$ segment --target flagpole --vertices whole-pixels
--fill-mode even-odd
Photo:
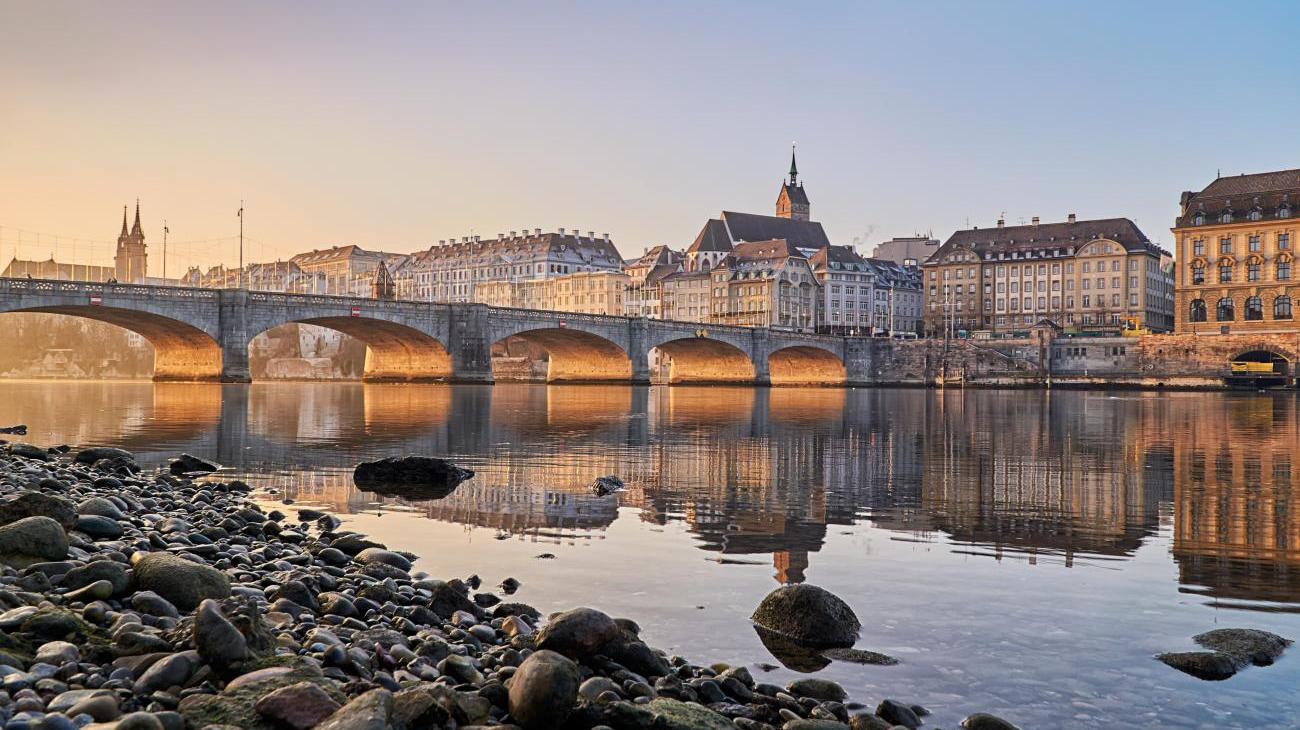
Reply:
[[[166,220],[164,220],[164,225],[163,232],[164,230],[163,251],[163,270],[162,277],[165,282],[167,269],[166,263],[167,243],[167,237],[169,230]]]
[[[243,214],[244,210],[243,203],[241,199],[241,205],[238,214],[240,221],[239,244],[239,288],[242,289],[245,287],[244,276],[244,253],[243,230]]]

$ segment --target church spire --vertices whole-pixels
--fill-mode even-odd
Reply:
[[[124,205],[123,208],[123,216],[122,229],[120,235],[122,237],[126,237],[128,234],[127,216],[128,212],[128,206]]]
[[[137,197],[134,223],[131,232],[132,236],[138,236],[142,235],[140,217],[140,211],[139,200]],[[125,218],[124,220],[124,226],[125,224]]]
[[[789,174],[789,181],[791,185],[797,184],[797,177],[798,173],[797,168],[795,150],[795,144],[792,142],[792,153],[791,164]]]

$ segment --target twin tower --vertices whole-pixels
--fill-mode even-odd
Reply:
[[[127,219],[127,206],[124,206],[122,227],[117,242],[115,258],[115,277],[118,282],[125,283],[139,282],[147,277],[147,255],[144,235],[141,227],[139,201],[137,200],[134,223],[128,232]]]

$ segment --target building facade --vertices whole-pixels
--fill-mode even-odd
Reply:
[[[1129,218],[1078,220],[1072,213],[1065,222],[1040,224],[1036,216],[1031,225],[1007,227],[1001,219],[993,229],[972,229],[955,232],[923,265],[925,298],[924,331],[930,336],[953,335],[983,331],[998,333],[1023,330],[1046,318],[1071,331],[1116,331],[1130,323],[1156,331],[1169,331],[1173,325],[1172,283],[1168,266],[1170,254],[1152,243]]]
[[[917,266],[901,265],[890,260],[867,258],[866,262],[874,273],[871,312],[872,333],[886,333],[892,335],[922,335],[923,296],[922,292],[921,269]]]
[[[719,265],[712,270],[711,321],[724,324],[759,327],[779,327],[800,330],[813,330],[819,320],[820,286],[806,257],[791,243],[783,239],[739,243]]]
[[[621,316],[625,314],[624,298],[629,287],[629,277],[620,271],[591,271],[555,276],[541,279],[501,280],[480,282],[475,287],[475,301],[492,306]]]
[[[1206,332],[1291,332],[1296,330],[1293,308],[1294,253],[1300,224],[1295,218],[1300,197],[1300,169],[1218,178],[1199,192],[1183,192],[1180,202],[1180,214],[1172,228],[1178,249],[1177,266],[1176,329],[1179,333]]]
[[[808,262],[820,285],[818,331],[836,334],[871,334],[875,325],[872,308],[875,300],[875,273],[864,258],[849,246],[828,245],[814,253]]]
[[[928,236],[913,236],[911,237],[896,237],[876,245],[872,253],[872,258],[890,261],[900,265],[917,267],[937,251],[941,242]]]
[[[56,261],[53,257],[44,261],[24,260],[14,257],[0,275],[9,278],[27,278],[91,282],[152,283],[176,283],[150,279],[147,275],[147,250],[141,224],[139,200],[137,201],[134,224],[128,229],[128,207],[123,205],[122,229],[117,240],[113,266],[104,266],[64,263]]]
[[[366,250],[352,244],[298,254],[292,257],[289,262],[298,267],[299,271],[309,279],[319,281],[323,290],[316,293],[344,296],[370,297],[376,267],[401,260],[402,254]]]
[[[426,250],[412,255],[411,265],[402,267],[395,277],[399,291],[411,291],[413,299],[440,302],[473,302],[482,300],[476,291],[480,285],[495,282],[520,282],[594,271],[621,271],[623,262],[607,233],[598,238],[592,231],[583,236],[577,229],[571,233],[562,228],[555,232],[543,233],[541,229],[497,235],[496,239],[482,239],[478,236],[464,237],[459,241],[444,240]],[[492,296],[499,296],[495,289]]]

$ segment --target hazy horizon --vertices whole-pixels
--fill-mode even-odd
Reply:
[[[1230,9],[1208,3],[1090,3],[1085,7],[1028,3],[821,4],[801,9],[774,3],[375,5],[328,3],[298,6],[235,2],[209,6],[143,2],[116,5],[54,2],[0,6],[0,79],[8,92],[0,113],[0,255],[109,263],[123,205],[140,198],[153,275],[160,275],[163,219],[170,226],[169,276],[188,264],[235,263],[240,199],[246,207],[247,262],[282,259],[304,250],[353,243],[370,249],[411,252],[452,237],[536,228],[608,232],[628,258],[657,243],[686,247],[705,220],[724,210],[770,213],[794,141],[816,219],[836,243],[872,245],[891,237],[930,232],[942,240],[958,228],[1030,221],[1124,216],[1166,248],[1180,191],[1204,187],[1220,169],[1224,175],[1297,167],[1289,123],[1300,106],[1290,87],[1289,4],[1264,2]],[[1242,102],[1267,94],[1266,110]]]

